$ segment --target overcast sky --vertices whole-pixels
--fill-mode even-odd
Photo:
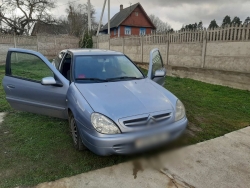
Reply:
[[[231,16],[231,20],[235,16],[239,16],[242,21],[244,21],[246,17],[250,16],[250,0],[143,0],[139,1],[147,13],[148,15],[153,14],[157,16],[162,20],[169,23],[173,29],[180,29],[183,24],[188,24],[203,21],[203,25],[206,27],[208,26],[211,20],[216,19],[219,26],[222,22],[222,19],[227,15]],[[138,0],[111,0],[111,17],[119,11],[120,4],[124,4],[124,8],[130,6],[130,3],[134,4],[138,2]],[[54,15],[58,16],[65,15],[65,10],[67,6],[68,0],[57,0],[57,8],[52,11]],[[96,11],[96,20],[99,21],[104,0],[91,0],[91,4],[95,7]],[[105,11],[103,21],[104,25],[107,21],[107,11]],[[86,3],[88,0],[79,0],[75,2],[77,4],[82,3]]]

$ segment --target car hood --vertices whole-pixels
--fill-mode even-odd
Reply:
[[[75,83],[76,86],[83,96],[87,101],[94,111],[105,115],[115,120],[126,117],[133,116],[141,114],[157,112],[157,111],[174,110],[169,100],[164,93],[155,86],[156,83],[148,79],[143,79],[141,80],[125,81],[115,82],[95,83],[89,84]]]

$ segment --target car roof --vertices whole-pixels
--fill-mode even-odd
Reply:
[[[68,49],[69,53],[70,52],[74,55],[124,55],[123,53],[109,50],[95,49]]]

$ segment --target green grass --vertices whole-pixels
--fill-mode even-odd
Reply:
[[[18,61],[12,61],[11,66],[12,75],[15,76],[23,78],[25,78],[33,80],[40,81],[45,77],[53,76],[53,73],[49,68],[42,60],[37,57],[36,57],[28,55],[25,56],[29,56],[25,58],[21,56],[23,56],[24,55],[16,54],[20,57],[18,58],[23,58]],[[15,52],[14,55],[11,55],[15,57]],[[26,59],[29,58],[31,59]]]
[[[78,152],[73,148],[68,126],[67,121],[29,113],[12,110],[6,101],[2,87],[0,89],[0,112],[9,112],[4,121],[0,126],[0,187],[31,186],[46,181],[50,181],[104,167],[119,163],[127,160],[131,157],[125,156],[119,156],[99,157],[89,151]],[[250,92],[219,86],[208,84],[193,80],[167,77],[165,87],[175,94],[185,105],[189,121],[190,121],[188,130],[192,132],[192,136],[186,135],[184,141],[180,144],[192,144],[223,135],[227,133],[250,125],[250,102],[249,100]],[[1,82],[4,74],[4,66],[0,66],[0,80]]]

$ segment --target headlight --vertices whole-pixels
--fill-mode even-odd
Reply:
[[[119,128],[109,119],[106,117],[98,113],[92,113],[91,118],[91,122],[94,127],[99,133],[106,134],[119,134],[120,132]]]
[[[177,100],[176,106],[175,121],[178,121],[185,117],[185,108],[183,104],[180,100]]]

